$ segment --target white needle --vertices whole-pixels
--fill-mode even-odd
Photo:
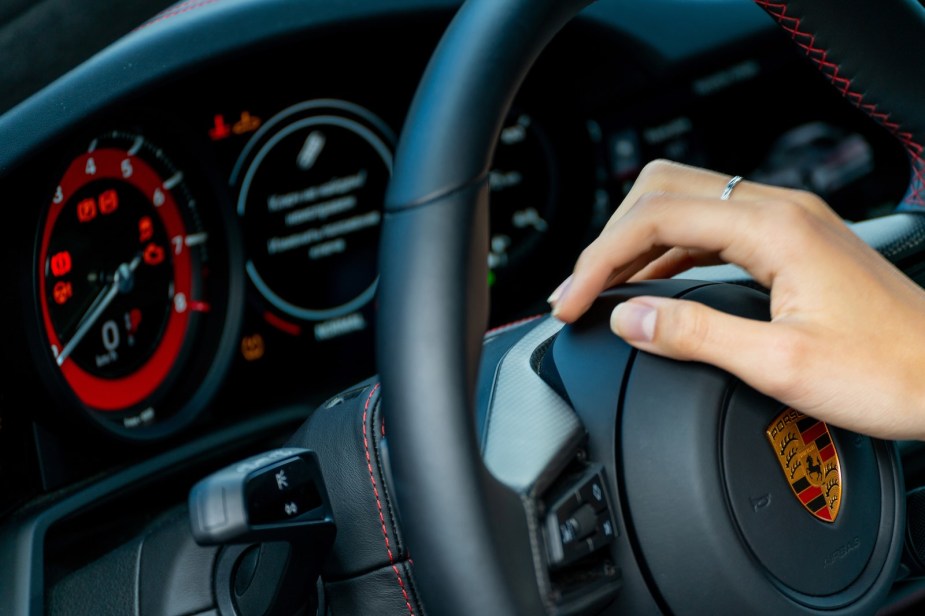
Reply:
[[[135,270],[141,262],[141,256],[136,256],[134,260],[128,264],[123,263],[117,269],[113,277],[113,281],[110,286],[102,291],[100,296],[93,302],[94,306],[82,319],[74,335],[58,355],[56,359],[57,365],[61,366],[85,336],[116,296],[131,289],[132,277]]]

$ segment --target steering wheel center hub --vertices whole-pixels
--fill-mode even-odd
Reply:
[[[710,365],[680,362],[637,352],[627,365],[618,411],[616,484],[624,496],[627,524],[635,541],[638,561],[647,573],[653,594],[661,597],[671,613],[686,613],[708,596],[736,610],[775,613],[838,609],[865,611],[865,598],[883,591],[892,576],[883,576],[901,541],[901,484],[894,453],[887,444],[828,426],[789,409]],[[706,284],[683,291],[680,296],[745,318],[768,319],[768,300],[764,294],[731,285]]]
[[[767,437],[769,415],[774,417],[781,406],[740,386],[729,399],[723,442],[723,463],[730,507],[747,544],[769,573],[787,588],[809,595],[829,595],[847,590],[861,575],[873,554],[883,513],[880,506],[883,487],[878,472],[877,452],[871,439],[826,426],[809,418],[787,423],[781,422],[783,429],[776,432],[772,443]],[[820,519],[810,511],[819,507],[825,517],[835,505],[840,505],[837,516],[831,523]],[[820,454],[817,443],[824,445]]]

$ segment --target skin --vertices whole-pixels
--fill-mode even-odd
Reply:
[[[804,413],[840,427],[881,438],[925,440],[925,291],[858,238],[822,200],[811,193],[740,181],[728,201],[719,200],[730,176],[665,161],[649,163],[600,236],[583,251],[571,276],[549,297],[554,316],[569,324],[581,316],[602,290],[627,282],[670,277],[695,266],[734,262],[771,291],[771,322],[760,322],[729,315],[690,301],[638,296],[618,306],[611,317],[611,329],[637,349],[684,361],[704,361],[726,370],[760,391]]]

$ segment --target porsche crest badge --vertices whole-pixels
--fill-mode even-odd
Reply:
[[[792,409],[787,409],[772,422],[765,433],[794,495],[810,513],[820,520],[831,523],[837,519],[843,497],[841,471],[837,452],[826,424]]]

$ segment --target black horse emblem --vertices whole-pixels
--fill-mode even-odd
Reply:
[[[822,481],[824,477],[823,476],[821,464],[821,460],[817,462],[812,455],[807,455],[805,462],[806,462],[806,471],[807,477],[815,476],[818,481]]]

